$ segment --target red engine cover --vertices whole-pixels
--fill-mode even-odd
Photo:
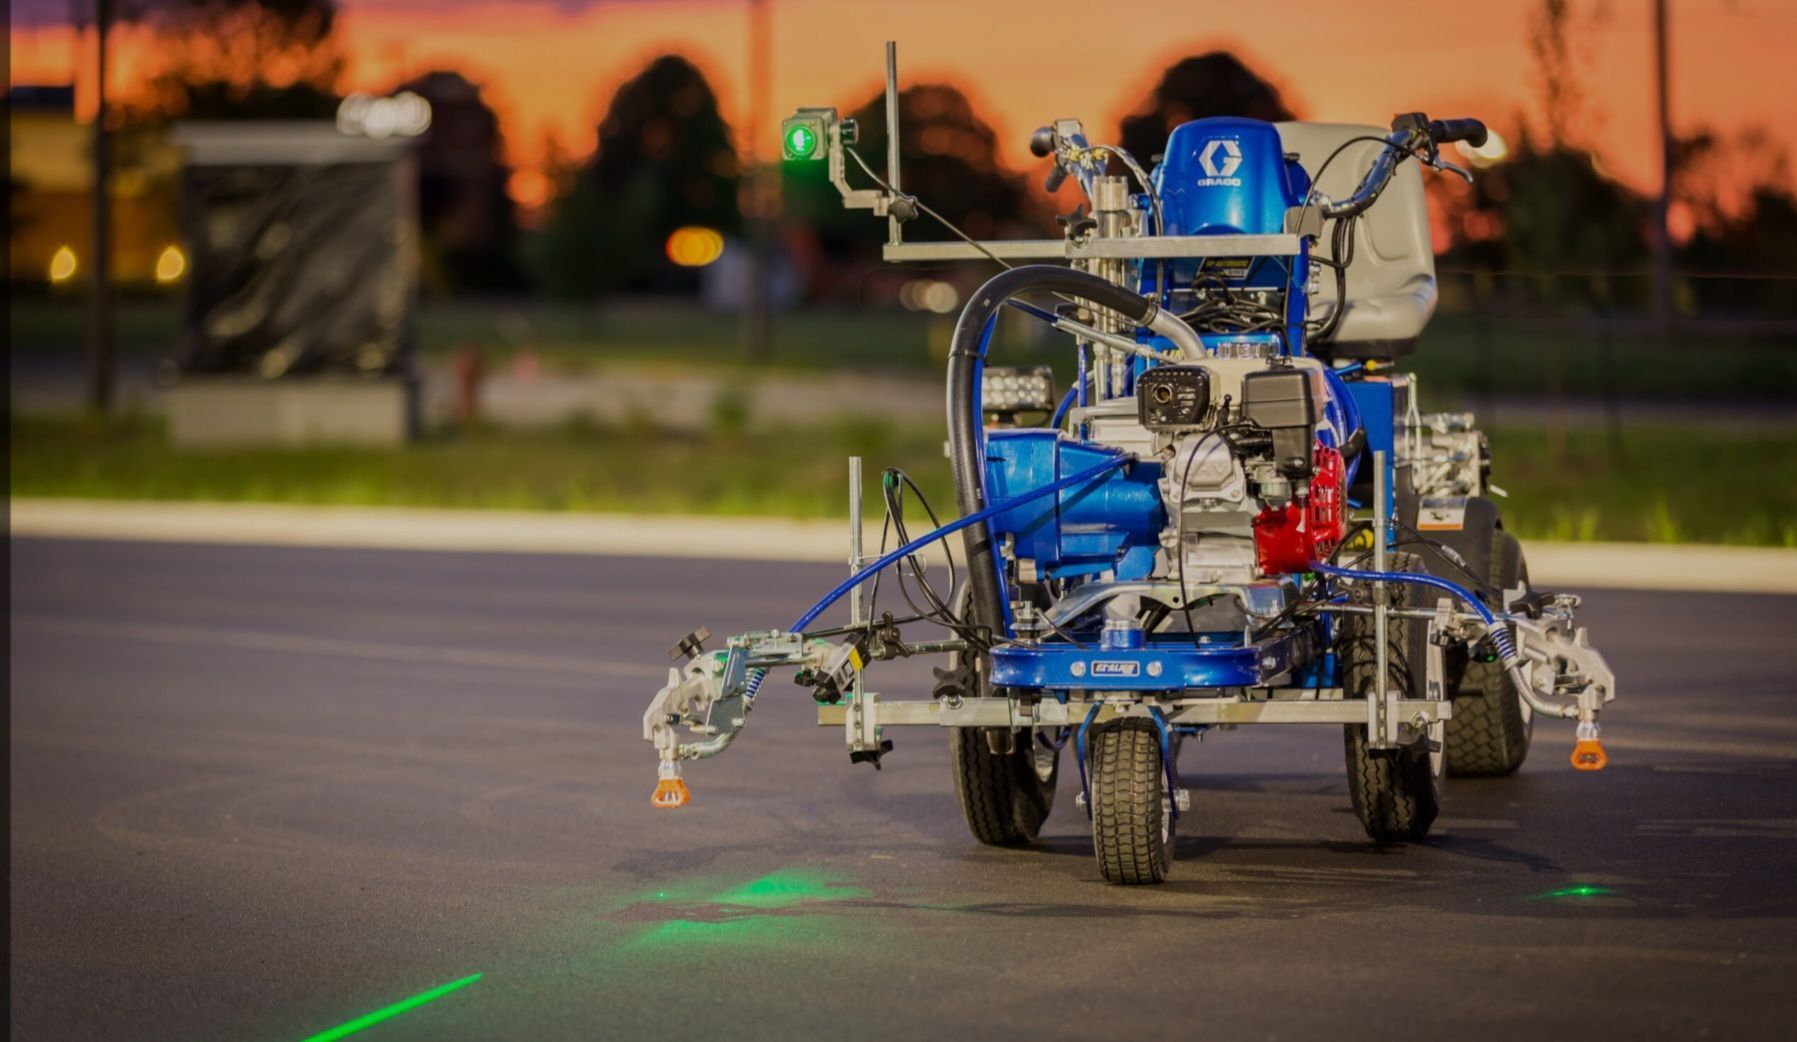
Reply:
[[[1302,507],[1295,499],[1279,509],[1265,508],[1253,522],[1258,567],[1262,574],[1279,574],[1306,571],[1312,562],[1327,559],[1339,545],[1345,530],[1345,467],[1340,450],[1319,445],[1315,450],[1313,475],[1307,500]]]

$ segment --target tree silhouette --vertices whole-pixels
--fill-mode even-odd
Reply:
[[[329,118],[339,102],[334,88],[344,65],[334,37],[336,10],[335,0],[137,0],[124,4],[121,16],[147,24],[156,34],[144,105],[155,115],[206,119]]]
[[[674,266],[663,253],[667,235],[683,225],[702,225],[733,234],[741,224],[737,205],[738,159],[712,89],[702,73],[683,57],[667,55],[657,58],[616,92],[598,129],[598,146],[592,158],[576,173],[570,190],[555,201],[541,242],[545,285],[562,296],[585,296],[620,290],[656,292],[690,288],[697,282],[694,272]]]
[[[1715,274],[1797,274],[1797,203],[1789,157],[1762,128],[1754,127],[1729,140],[1704,127],[1677,141],[1678,158],[1675,165],[1674,198],[1692,217],[1692,234],[1679,250],[1681,268]],[[1777,279],[1692,279],[1691,290],[1702,312],[1792,314],[1786,282]]]
[[[1172,130],[1187,121],[1218,116],[1237,116],[1270,121],[1290,120],[1296,117],[1274,86],[1251,70],[1231,52],[1217,51],[1183,59],[1169,68],[1134,113],[1121,120],[1120,144],[1146,166],[1162,151]]]
[[[517,213],[507,187],[511,171],[503,159],[503,143],[497,116],[481,97],[481,88],[456,71],[431,71],[398,87],[421,95],[432,107],[431,131],[421,139],[417,149],[419,181],[418,204],[424,254],[423,280],[426,290],[452,292],[471,290],[516,290],[525,282],[515,257]]]

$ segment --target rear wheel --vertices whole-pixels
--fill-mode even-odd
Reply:
[[[1030,730],[949,728],[949,738],[954,787],[968,827],[977,841],[990,845],[1018,845],[1034,840],[1052,810],[1058,775],[1058,751],[1041,743]],[[977,698],[989,693],[983,657],[954,651],[946,669],[935,669],[934,698],[952,702]],[[955,595],[953,605],[957,616],[966,612],[968,591],[964,585]]]
[[[950,748],[956,794],[971,832],[979,842],[991,845],[1017,845],[1034,840],[1052,810],[1058,767],[1058,753],[1041,745],[1030,732],[989,731],[977,728],[950,728]]]
[[[1533,721],[1501,661],[1468,661],[1453,699],[1453,715],[1447,723],[1446,755],[1449,774],[1461,777],[1493,777],[1507,775],[1518,769],[1528,755]],[[1500,528],[1493,532],[1490,583],[1499,588],[1514,578],[1527,587],[1527,569],[1518,540]]]
[[[1094,849],[1098,863],[1107,881],[1123,884],[1162,883],[1170,873],[1173,831],[1159,734],[1152,720],[1130,716],[1095,727],[1091,732],[1088,756]]]
[[[1442,755],[1431,755],[1425,739],[1394,749],[1370,748],[1365,725],[1346,725],[1344,739],[1351,803],[1369,838],[1380,841],[1413,841],[1425,838],[1440,808]],[[1392,618],[1387,625],[1387,685],[1409,700],[1426,697],[1427,620]],[[1375,697],[1377,669],[1376,625],[1371,614],[1344,614],[1338,646],[1342,658],[1344,698],[1362,703]],[[1425,607],[1427,598],[1418,586],[1397,589],[1394,600],[1398,606]],[[1421,572],[1420,560],[1412,554],[1393,553],[1389,570]]]

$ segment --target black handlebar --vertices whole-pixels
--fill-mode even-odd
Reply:
[[[1431,138],[1438,144],[1463,141],[1476,148],[1483,146],[1488,138],[1487,128],[1481,120],[1467,118],[1463,119],[1433,120],[1428,123],[1428,131]]]

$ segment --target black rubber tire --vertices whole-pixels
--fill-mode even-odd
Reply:
[[[1018,731],[1012,737],[1014,749],[1009,753],[992,753],[983,728],[950,728],[949,736],[955,791],[970,831],[979,842],[990,845],[1019,845],[1035,839],[1052,810],[1058,770],[1058,753],[1041,749],[1029,731]]]
[[[1159,734],[1152,720],[1131,716],[1092,728],[1088,757],[1094,852],[1106,881],[1127,885],[1161,883],[1170,875],[1173,837]]]
[[[1368,836],[1377,841],[1417,841],[1426,837],[1439,812],[1441,793],[1425,742],[1387,751],[1368,748],[1365,724],[1345,725],[1344,741],[1351,803]],[[1389,619],[1387,634],[1387,684],[1406,692],[1405,697],[1421,699],[1426,695],[1427,621],[1420,619]],[[1344,698],[1364,702],[1375,688],[1377,669],[1375,624],[1371,615],[1344,614],[1338,648],[1343,664]],[[1408,553],[1392,553],[1389,566],[1390,571],[1422,571],[1419,557]],[[1397,599],[1406,607],[1426,607],[1429,600],[1422,587],[1411,586]]]
[[[1532,717],[1525,713],[1522,701],[1501,662],[1468,661],[1453,695],[1453,714],[1446,726],[1447,770],[1454,777],[1498,777],[1514,773],[1527,758],[1532,732]],[[1517,577],[1527,586],[1527,570],[1517,538],[1500,529],[1492,532],[1491,583],[1499,586],[1507,576]]]

